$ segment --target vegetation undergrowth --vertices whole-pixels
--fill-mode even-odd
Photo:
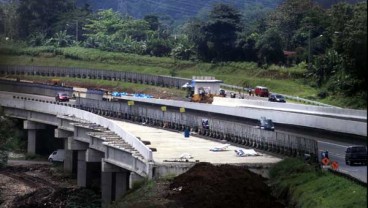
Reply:
[[[293,207],[313,208],[316,207],[332,207],[336,208],[341,207],[367,207],[367,188],[357,184],[350,180],[343,177],[337,176],[329,172],[325,172],[312,165],[307,164],[300,160],[296,159],[288,158],[277,164],[270,170],[270,176],[274,194],[279,198],[287,198],[289,204]]]
[[[136,186],[131,190],[128,191],[125,195],[114,202],[108,207],[112,208],[127,207],[131,207],[131,204],[145,204],[145,206],[150,207],[155,207],[153,202],[147,201],[147,198],[155,197],[158,193],[154,190],[157,185],[157,182],[153,180],[147,180],[149,181],[144,181]]]

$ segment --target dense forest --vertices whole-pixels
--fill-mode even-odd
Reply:
[[[29,46],[45,46],[62,47],[75,46],[126,53],[164,57],[171,57],[175,59],[216,63],[232,61],[247,62],[256,62],[258,66],[266,69],[272,64],[286,67],[306,62],[307,71],[305,78],[313,81],[315,87],[327,89],[325,91],[352,96],[358,96],[366,99],[367,93],[367,5],[366,1],[330,4],[338,1],[320,1],[292,0],[276,1],[272,0],[246,1],[225,0],[219,1],[198,0],[194,1],[142,0],[99,1],[67,0],[7,0],[0,4],[0,35],[2,40],[26,42]]]

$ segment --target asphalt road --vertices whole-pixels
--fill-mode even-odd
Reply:
[[[353,145],[353,144],[346,143],[327,140],[323,140],[325,141],[319,141],[318,144],[319,150],[320,154],[322,151],[328,150],[329,154],[329,158],[331,162],[334,161],[338,162],[339,166],[338,171],[345,173],[347,173],[356,178],[366,183],[367,183],[367,165],[358,164],[351,166],[345,164],[345,151],[347,147]],[[322,157],[321,156],[319,153],[319,157]]]

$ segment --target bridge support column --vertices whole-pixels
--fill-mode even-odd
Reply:
[[[44,129],[46,128],[44,124],[39,123],[30,121],[29,120],[25,120],[23,124],[24,128],[28,130],[27,135],[28,133],[27,149],[27,153],[34,154],[36,153],[36,148],[37,142],[36,133],[38,129]]]
[[[132,189],[135,183],[145,180],[145,178],[133,172],[130,172],[129,179],[129,188]]]
[[[88,148],[88,144],[74,140],[73,136],[69,137],[64,141],[65,156],[64,161],[64,171],[67,171],[72,173],[75,174],[77,173],[78,165],[78,151],[81,150],[85,150]]]
[[[65,153],[64,158],[64,171],[72,173],[76,173],[76,169],[74,168],[74,172],[73,169],[73,150],[68,149],[68,138],[72,136],[73,136],[73,132],[68,131],[61,129],[55,129],[54,136],[56,138],[58,138],[63,139],[64,143],[64,149]],[[75,164],[74,166],[75,168],[76,166]]]
[[[87,150],[79,150],[78,153],[78,163],[77,178],[77,182],[78,186],[83,187],[100,187],[101,173],[101,160],[104,156],[104,154],[95,150],[89,149],[85,149]]]
[[[101,183],[102,203],[102,207],[107,207],[111,202],[116,200],[121,196],[126,193],[129,188],[129,171],[123,169],[111,164],[106,162],[103,160],[102,162],[102,166],[101,171],[102,169],[101,178]]]
[[[77,162],[78,160],[77,171],[77,185],[81,187],[86,187],[87,185],[87,164],[85,160],[85,150],[79,150],[78,153]]]

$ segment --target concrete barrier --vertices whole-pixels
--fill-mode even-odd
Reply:
[[[125,96],[120,98],[122,102],[126,102],[130,100],[137,102],[146,103],[152,105],[173,107],[177,109],[182,108],[198,111],[198,112],[218,114],[243,118],[254,119],[258,120],[260,117],[264,116],[272,120],[276,123],[321,129],[331,131],[363,136],[367,136],[367,116],[366,111],[362,110],[340,109],[332,109],[328,107],[315,107],[319,109],[307,108],[305,110],[301,110],[273,107],[267,107],[256,105],[251,105],[244,107],[232,107],[197,103],[193,103],[181,101],[154,99],[145,99]]]
[[[240,107],[257,106],[268,107],[274,109],[283,109],[291,111],[293,110],[303,112],[301,111],[306,111],[319,113],[330,114],[343,115],[346,117],[355,117],[353,116],[362,117],[366,117],[367,111],[363,110],[347,109],[335,107],[328,107],[308,105],[303,104],[287,103],[281,103],[265,101],[261,100],[241,99],[225,98],[219,97],[215,97],[214,100],[213,105]]]
[[[191,80],[189,79],[159,75],[142,74],[140,73],[121,71],[117,71],[98,69],[94,69],[68,68],[59,67],[43,66],[16,66],[2,65],[0,68],[0,74],[6,74],[15,75],[19,74],[34,75],[47,76],[70,77],[93,79],[118,80],[135,83],[150,84],[159,86],[180,88],[180,87]]]

